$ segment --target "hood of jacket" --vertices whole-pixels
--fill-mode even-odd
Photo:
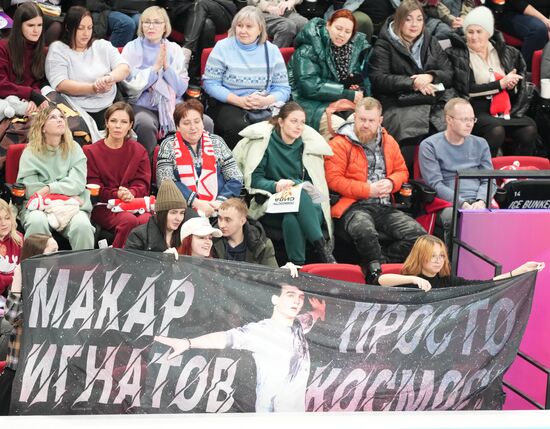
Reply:
[[[331,155],[333,154],[332,150],[329,145],[320,134],[319,134],[312,128],[306,125],[303,132],[302,137],[304,148],[304,155],[308,154],[324,156]],[[249,141],[249,143],[256,140],[263,139],[267,147],[267,145],[274,127],[268,122],[258,122],[247,127],[238,134]]]

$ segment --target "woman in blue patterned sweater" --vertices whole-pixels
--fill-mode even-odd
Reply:
[[[267,119],[268,112],[260,112],[278,104],[283,105],[290,97],[290,88],[285,63],[278,47],[267,41],[266,24],[261,12],[256,7],[248,6],[240,10],[234,18],[229,33],[230,37],[219,41],[213,49],[208,59],[203,80],[204,89],[209,96],[208,114],[213,118],[215,125],[215,133],[222,136],[230,148],[234,147],[239,139],[239,132],[252,122]]]

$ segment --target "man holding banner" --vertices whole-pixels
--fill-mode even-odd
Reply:
[[[325,320],[325,301],[309,297],[309,302],[312,308],[310,312],[299,315],[304,302],[304,292],[294,286],[282,284],[280,295],[272,295],[273,312],[271,318],[226,331],[215,332],[198,337],[178,339],[160,336],[155,336],[156,341],[170,346],[173,350],[168,359],[173,358],[192,348],[207,349],[220,349],[229,348],[252,351],[257,372],[256,389],[256,412],[274,412],[305,411],[305,394],[310,371],[310,359],[309,350],[305,334],[309,332],[318,319]]]

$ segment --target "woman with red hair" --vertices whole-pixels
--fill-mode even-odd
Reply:
[[[328,128],[326,110],[330,103],[343,99],[357,103],[365,96],[370,95],[370,84],[367,74],[367,64],[371,47],[364,34],[356,31],[356,19],[349,10],[343,9],[337,11],[326,21],[320,18],[313,18],[295,38],[296,50],[288,66],[289,80],[292,90],[293,99],[303,107],[306,113],[307,124],[317,130],[327,139],[331,137]],[[343,123],[343,119],[332,114],[332,125],[334,129]]]

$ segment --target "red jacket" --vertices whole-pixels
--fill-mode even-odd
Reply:
[[[357,143],[342,135],[337,135],[329,142],[335,155],[325,157],[325,175],[329,189],[341,195],[340,199],[331,209],[331,217],[340,218],[351,205],[360,199],[368,199],[370,195],[370,184],[368,180],[368,160],[363,148]],[[384,156],[386,168],[386,177],[393,182],[393,192],[399,190],[404,182],[408,180],[409,174],[398,144],[390,134],[382,127],[382,149]]]

